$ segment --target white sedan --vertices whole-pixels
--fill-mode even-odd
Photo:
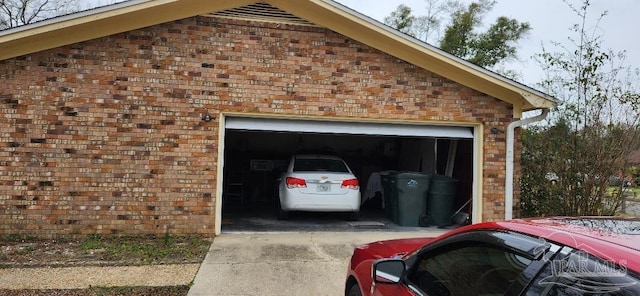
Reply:
[[[357,220],[360,207],[360,193],[358,180],[344,161],[338,157],[321,155],[296,155],[291,158],[287,170],[279,180],[279,196],[280,206],[278,215],[279,219],[287,219],[289,211],[334,212],[348,212],[350,220]]]

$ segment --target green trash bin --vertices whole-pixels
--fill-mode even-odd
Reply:
[[[426,211],[427,193],[429,189],[431,176],[426,174],[416,173],[397,173],[394,177],[397,196],[394,201],[391,201],[396,204],[395,211],[396,216],[394,222],[401,226],[406,226],[415,227],[420,226],[420,222]]]
[[[394,175],[398,173],[395,171],[384,171],[380,173],[381,181],[383,189],[384,213],[385,218],[393,220],[394,205],[392,201],[397,194],[395,191],[395,185]]]
[[[427,212],[426,221],[423,221],[424,226],[434,225],[439,227],[451,225],[451,220],[454,210],[456,193],[458,180],[447,176],[435,175],[431,177],[430,186],[427,197]]]

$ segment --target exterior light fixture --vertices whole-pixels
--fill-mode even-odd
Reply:
[[[211,115],[207,114],[205,114],[204,116],[203,114],[202,120],[206,122],[209,122],[213,120],[213,117]]]

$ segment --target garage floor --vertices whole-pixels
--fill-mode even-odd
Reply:
[[[292,212],[288,220],[277,220],[277,206],[267,205],[255,205],[237,209],[228,209],[223,213],[222,232],[306,232],[343,231],[407,231],[438,230],[438,227],[402,227],[385,218],[382,210],[378,209],[362,208],[360,214],[360,219],[357,221],[348,221],[346,213]]]

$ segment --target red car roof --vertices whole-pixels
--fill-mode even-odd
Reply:
[[[608,217],[555,217],[553,218],[534,218],[484,223],[468,226],[475,229],[500,229],[513,231],[531,235],[574,248],[627,267],[636,272],[640,272],[640,219],[628,219]]]

